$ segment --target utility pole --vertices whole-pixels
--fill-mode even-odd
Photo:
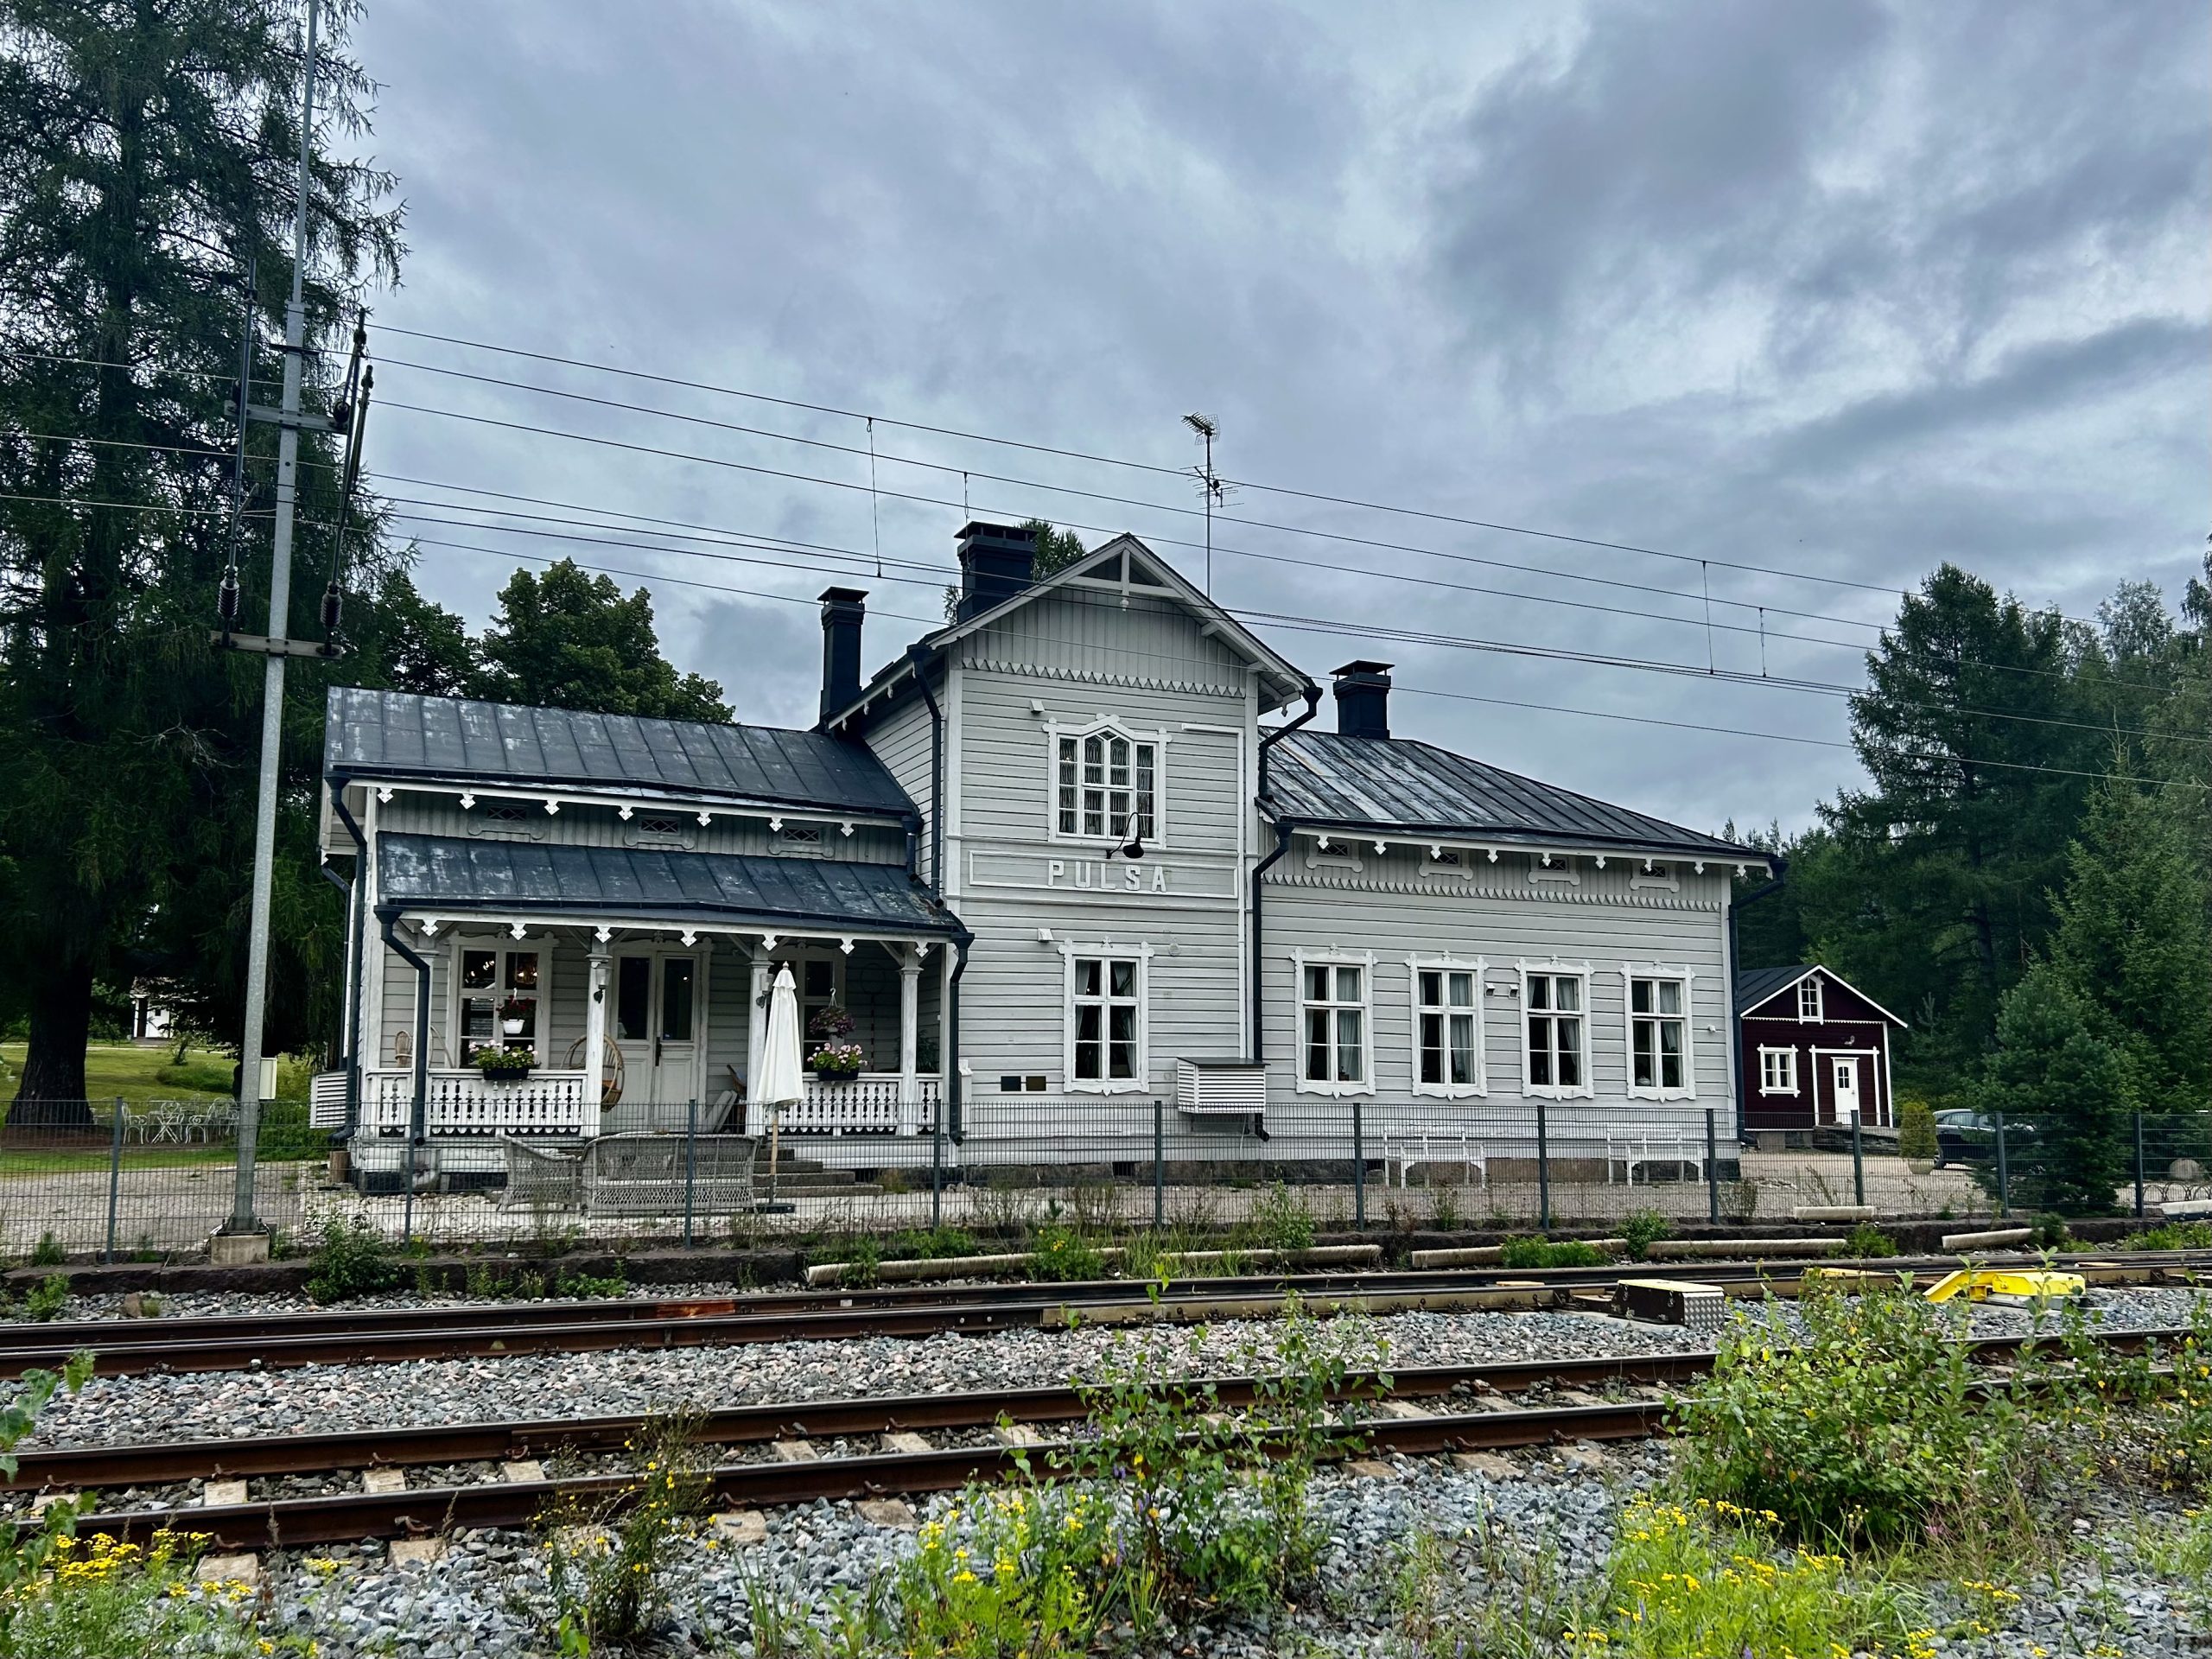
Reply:
[[[308,0],[293,271],[286,317],[281,410],[272,416],[280,428],[268,629],[265,642],[264,691],[251,895],[250,947],[241,1054],[236,1176],[232,1218],[226,1231],[234,1235],[263,1235],[254,1206],[255,1165],[261,1096],[261,1065],[267,992],[276,803],[286,661],[289,654],[319,654],[311,645],[296,646],[288,639],[291,553],[296,504],[298,453],[306,335],[303,285],[308,245],[313,109],[319,0]],[[251,409],[250,385],[241,385],[240,418],[271,418],[270,412]]]

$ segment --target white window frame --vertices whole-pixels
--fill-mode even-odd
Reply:
[[[1423,848],[1422,873],[1426,877],[1472,879],[1475,874],[1474,849],[1436,845]]]
[[[531,1040],[539,1067],[554,1065],[551,1029],[553,963],[553,942],[543,936],[517,940],[505,932],[492,936],[454,936],[448,964],[446,1049],[451,1068],[468,1068],[468,1045],[487,1041],[464,1036],[460,1007],[467,995],[462,985],[462,952],[490,950],[496,956],[493,1021],[498,1022],[497,1002],[505,998],[506,959],[509,955],[536,953],[539,960],[539,984],[532,994],[538,1002],[537,1032]],[[497,1034],[493,1039],[504,1046],[508,1039]]]
[[[1796,985],[1797,1018],[1801,1023],[1824,1023],[1824,990],[1816,975],[1809,975]],[[1811,1013],[1806,1012],[1809,1001]]]
[[[1453,1099],[1487,1096],[1488,1088],[1484,1012],[1487,962],[1481,957],[1468,958],[1448,955],[1408,957],[1410,1023],[1408,1048],[1411,1093],[1415,1096]],[[1471,1083],[1426,1082],[1421,1077],[1421,1023],[1424,1014],[1430,1011],[1421,1000],[1421,976],[1423,972],[1464,973],[1472,976],[1473,1001],[1465,1011],[1472,1021],[1473,1079]],[[1440,1010],[1447,1020],[1454,1011],[1447,999]],[[1449,1051],[1449,1028],[1445,1033],[1446,1052]]]
[[[1547,854],[1540,850],[1530,853],[1528,876],[1529,883],[1561,882],[1576,886],[1581,885],[1581,874],[1573,855]]]
[[[1063,939],[1058,942],[1063,958],[1063,1086],[1071,1094],[1119,1094],[1147,1092],[1149,1088],[1149,963],[1154,949],[1149,943],[1082,942]],[[1079,1080],[1076,1074],[1077,1014],[1076,963],[1078,959],[1134,959],[1136,963],[1136,1051],[1134,1077]],[[1102,1020],[1101,1045],[1110,1042],[1110,1021]],[[1108,1001],[1110,1007],[1110,981],[1107,983]]]
[[[1108,832],[1102,835],[1082,833],[1083,744],[1092,737],[1119,737],[1131,745],[1129,791],[1134,809],[1138,745],[1150,746],[1153,751],[1152,830],[1142,837],[1148,849],[1170,846],[1167,806],[1169,750],[1172,734],[1166,728],[1141,728],[1114,716],[1102,714],[1095,721],[1081,725],[1065,725],[1049,719],[1045,724],[1046,747],[1045,789],[1047,836],[1053,842],[1096,847],[1115,846],[1128,841],[1128,828],[1111,828],[1110,783],[1105,785],[1109,797]],[[1059,804],[1061,746],[1065,741],[1076,744],[1077,831],[1061,829]]]
[[[1634,863],[1630,883],[1630,890],[1659,889],[1679,893],[1681,886],[1675,861],[1644,858]]]
[[[1307,869],[1340,869],[1363,872],[1364,865],[1358,853],[1357,842],[1339,836],[1318,836],[1306,855],[1304,861]]]
[[[1781,1096],[1795,1097],[1801,1094],[1797,1065],[1798,1052],[1795,1047],[1761,1046],[1758,1051],[1760,1062],[1760,1094],[1764,1096]]]
[[[1622,963],[1624,1074],[1627,1093],[1630,1098],[1661,1100],[1695,1099],[1697,1095],[1694,1060],[1694,970],[1686,965],[1625,962]],[[1682,1028],[1681,1061],[1683,1084],[1669,1089],[1662,1084],[1640,1085],[1635,1082],[1635,1027],[1639,1018],[1656,1021],[1667,1018],[1677,1019]],[[1681,1012],[1677,1015],[1637,1014],[1634,1007],[1634,982],[1638,980],[1676,982],[1681,986]]]
[[[1516,962],[1520,979],[1519,1051],[1522,1095],[1550,1099],[1594,1098],[1592,989],[1595,976],[1591,963],[1553,959]],[[1576,977],[1580,982],[1577,1014],[1580,1021],[1581,1047],[1581,1081],[1578,1085],[1540,1084],[1530,1082],[1529,1063],[1531,1011],[1529,986],[1532,976]]]
[[[1294,994],[1289,1000],[1293,1014],[1293,1064],[1296,1093],[1341,1097],[1375,1095],[1376,1051],[1374,1011],[1375,954],[1371,951],[1299,949],[1291,951],[1294,973]],[[1354,966],[1362,969],[1360,1011],[1362,1029],[1363,1077],[1357,1080],[1309,1079],[1306,1075],[1306,1014],[1310,1005],[1339,1008],[1356,1006],[1346,1001],[1313,1005],[1306,1002],[1305,975],[1308,966]],[[1335,1052],[1334,1024],[1332,1020],[1331,1045],[1332,1058]]]

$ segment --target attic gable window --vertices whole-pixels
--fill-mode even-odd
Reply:
[[[1139,739],[1110,726],[1078,735],[1059,735],[1055,738],[1054,787],[1055,828],[1058,836],[1124,840],[1132,831],[1147,842],[1158,841],[1158,788],[1160,746],[1156,739]]]
[[[1798,1018],[1802,1020],[1817,1022],[1823,1019],[1822,988],[1817,977],[1808,977],[1797,986]]]

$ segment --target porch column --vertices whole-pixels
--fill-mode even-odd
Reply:
[[[767,1131],[766,1112],[758,1096],[757,1086],[766,1039],[766,1004],[770,988],[768,954],[761,939],[753,943],[747,1014],[745,1118],[747,1134],[757,1135]]]
[[[585,1009],[587,1025],[585,1033],[582,1132],[587,1138],[596,1137],[601,1123],[607,1024],[605,1003],[608,987],[610,961],[606,942],[594,940],[588,951],[588,991]]]
[[[918,946],[908,945],[899,951],[900,988],[899,1069],[900,1097],[899,1133],[904,1135],[914,1135],[918,1129],[918,1080],[917,1068],[918,1003],[918,982],[922,969],[922,952]]]

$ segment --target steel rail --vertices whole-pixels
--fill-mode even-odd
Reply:
[[[1300,1274],[1173,1281],[1155,1298],[1130,1281],[997,1287],[986,1285],[683,1300],[626,1300],[601,1302],[72,1322],[0,1332],[0,1377],[61,1364],[79,1350],[92,1351],[102,1375],[287,1368],[313,1364],[421,1361],[537,1352],[579,1352],[884,1336],[911,1337],[1061,1325],[1072,1319],[1122,1322],[1263,1316],[1294,1291],[1318,1309],[1356,1308],[1373,1312],[1571,1306],[1576,1293],[1610,1287],[1624,1277],[1682,1279],[1718,1285],[1738,1295],[1793,1288],[1807,1266],[1854,1266],[1879,1272],[1946,1272],[1966,1258],[1938,1256],[1858,1262],[1776,1259],[1751,1264],[1708,1260],[1558,1269],[1466,1269],[1405,1273]],[[2069,1259],[2095,1282],[2143,1281],[2212,1266],[2212,1251]]]
[[[177,1484],[187,1480],[333,1473],[370,1468],[512,1461],[557,1454],[612,1453],[631,1449],[652,1421],[641,1414],[349,1431],[308,1435],[69,1448],[24,1452],[8,1490],[17,1493]],[[838,1439],[909,1431],[981,1428],[1007,1420],[1032,1424],[1081,1421],[1090,1412],[1083,1389],[1071,1387],[765,1403],[717,1410],[684,1426],[694,1444],[730,1446],[793,1439]],[[1408,1368],[1349,1376],[1329,1396],[1340,1403],[1435,1398],[1465,1389],[1510,1395],[1539,1387],[1673,1386],[1709,1375],[1717,1357],[1711,1349],[1675,1352]],[[1220,1406],[1241,1409],[1260,1402],[1262,1378],[1232,1376],[1191,1379],[1168,1386],[1184,1395],[1205,1392]],[[2124,1352],[2177,1342],[2190,1334],[2184,1327],[2163,1327],[2100,1334],[2099,1345]],[[2028,1335],[1972,1338],[1966,1346],[1977,1363],[2003,1362],[2050,1338]]]

